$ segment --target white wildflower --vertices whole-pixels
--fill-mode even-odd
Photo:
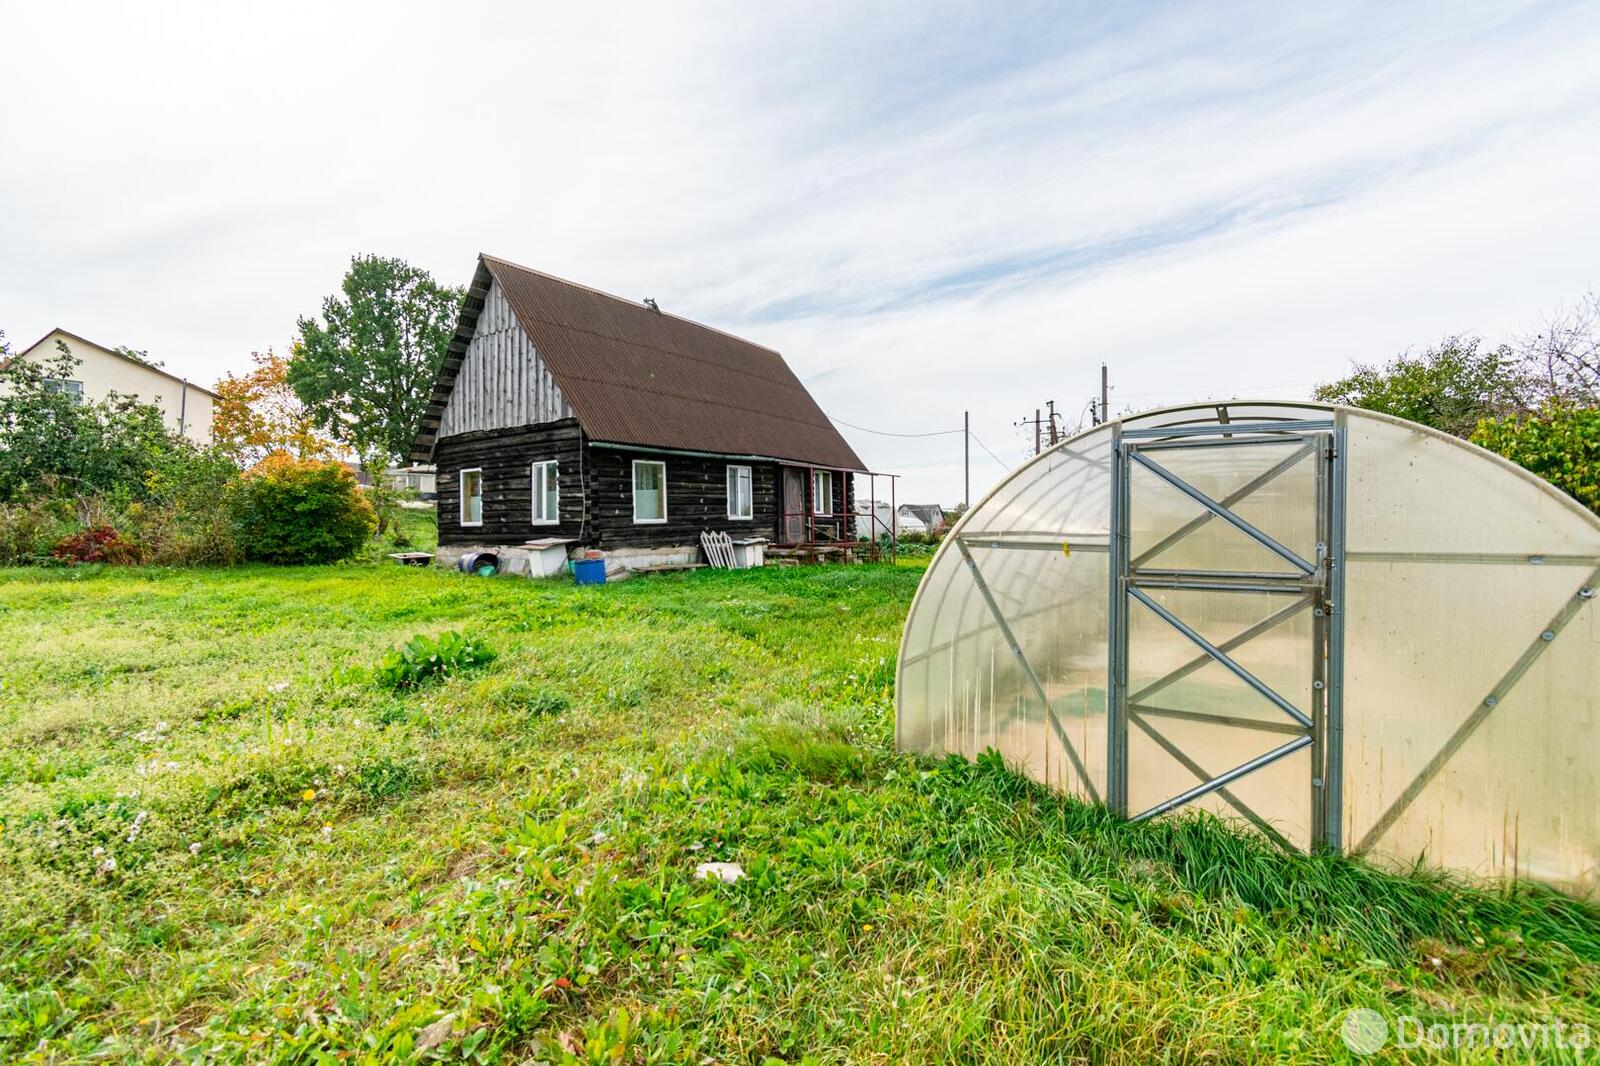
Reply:
[[[287,689],[289,685],[289,681],[280,681],[269,686],[269,690],[273,692],[281,692]]]
[[[193,842],[189,844],[188,849],[191,855],[198,856],[203,848],[200,842]]]
[[[111,856],[107,856],[97,868],[97,873],[101,875],[106,875],[114,872],[117,868],[117,864],[115,858]]]

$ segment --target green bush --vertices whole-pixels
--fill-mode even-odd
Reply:
[[[244,475],[236,496],[238,530],[245,555],[250,559],[283,564],[323,564],[351,558],[373,533],[375,517],[354,476],[342,464],[273,456]]]
[[[496,653],[480,640],[448,630],[436,640],[422,634],[415,635],[401,647],[388,649],[373,672],[374,681],[382,687],[397,690],[414,688],[429,680],[487,664],[496,657]]]
[[[1592,511],[1600,514],[1600,409],[1551,404],[1535,415],[1481,420],[1471,437],[1472,442],[1509,459],[1562,489]]]
[[[53,547],[77,528],[68,501],[48,497],[13,503],[0,503],[0,565],[28,565],[49,561]]]

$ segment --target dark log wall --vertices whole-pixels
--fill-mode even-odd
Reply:
[[[515,545],[543,537],[580,538],[584,522],[584,495],[582,487],[582,437],[576,418],[532,426],[466,433],[439,439],[433,452],[437,466],[439,544]],[[531,463],[549,458],[559,461],[561,523],[534,525],[531,518]],[[481,467],[484,479],[483,525],[463,528],[460,524],[460,470]]]
[[[590,447],[586,459],[593,545],[602,549],[675,545],[698,545],[701,530],[724,530],[735,536],[762,536],[772,540],[776,535],[777,499],[777,468],[773,463],[649,453]],[[667,523],[636,524],[633,520],[632,463],[636,458],[666,463]],[[727,517],[726,469],[730,465],[748,465],[752,472],[753,516],[751,520],[732,520]]]
[[[774,463],[629,451],[587,445],[575,418],[532,426],[464,433],[438,439],[433,456],[437,465],[439,541],[441,545],[515,545],[543,537],[571,538],[585,546],[603,549],[687,545],[697,545],[702,530],[724,530],[735,536],[759,536],[778,541],[780,468]],[[636,458],[665,462],[667,478],[667,523],[633,522],[632,464]],[[560,524],[534,525],[531,518],[531,464],[549,458],[560,462]],[[727,518],[726,469],[731,464],[752,468],[753,516],[749,521]],[[460,471],[480,467],[484,478],[483,525],[460,526]],[[850,536],[854,479],[835,470],[833,519],[818,523],[818,538],[838,527]]]

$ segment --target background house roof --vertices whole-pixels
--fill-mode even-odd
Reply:
[[[17,353],[19,357],[27,357],[52,338],[58,336],[90,347],[131,364],[151,373],[210,396],[214,399],[221,399],[216,392],[191,380],[179,376],[145,361],[87,339],[57,326],[31,345]],[[44,358],[54,354],[53,348]]]
[[[776,351],[677,316],[489,256],[482,257],[413,448],[412,459],[429,459],[444,409],[492,281],[497,284],[588,435],[595,441],[736,455],[765,456],[848,470],[865,470],[864,465]]]

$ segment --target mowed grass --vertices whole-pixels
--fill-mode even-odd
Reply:
[[[366,564],[308,569],[0,571],[0,1056],[8,1060],[624,1062],[1116,1062],[1347,1061],[1338,1027],[1356,1005],[1433,1022],[1553,1020],[1600,1029],[1600,920],[1594,911],[1538,890],[1484,893],[1439,878],[1390,876],[1351,861],[1294,858],[1200,816],[1132,826],[1024,783],[993,760],[929,762],[892,751],[892,677],[900,624],[921,571],[913,566],[830,567],[653,577],[596,589]],[[482,638],[500,654],[488,667],[397,695],[366,673],[389,645],[451,628]],[[1556,1061],[1576,1054],[1540,1047],[1462,1052],[1464,1060]],[[697,863],[739,862],[747,875],[734,885],[694,879]]]

